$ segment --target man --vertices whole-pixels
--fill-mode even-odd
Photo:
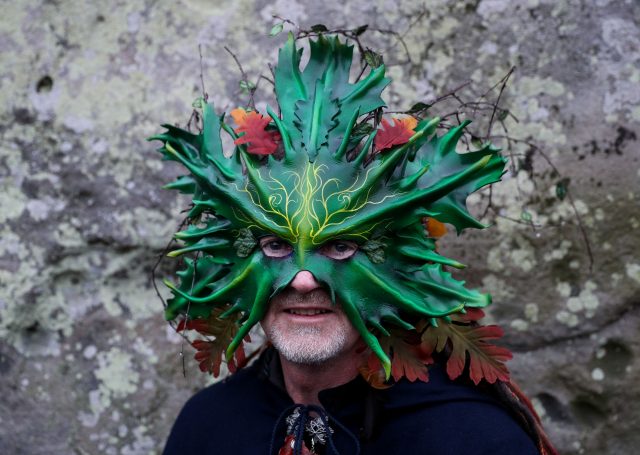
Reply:
[[[196,331],[205,337],[193,342],[201,368],[218,375],[223,351],[232,372],[244,364],[243,340],[259,321],[271,345],[254,364],[196,395],[183,409],[167,443],[165,454],[343,453],[516,454],[553,453],[527,401],[510,382],[504,361],[510,357],[508,351],[487,343],[501,334],[496,326],[478,326],[482,308],[490,303],[489,296],[466,288],[443,268],[463,266],[436,253],[432,223],[448,222],[458,229],[483,226],[466,212],[465,198],[476,189],[500,179],[505,162],[490,143],[471,153],[459,154],[454,149],[468,121],[440,136],[435,132],[440,120],[405,116],[379,120],[384,104],[379,95],[388,83],[382,64],[357,81],[348,81],[353,49],[332,37],[310,42],[311,58],[303,71],[293,35],[281,50],[274,82],[280,115],[268,109],[269,117],[239,108],[233,111],[235,131],[202,99],[202,130],[199,135],[166,125],[167,132],[156,137],[166,158],[181,162],[191,173],[168,186],[194,195],[189,227],[175,234],[185,245],[169,255],[195,254],[180,273],[180,285],[167,282],[174,294],[166,309],[167,319],[179,319],[178,331]],[[230,134],[238,147],[230,159],[223,154],[220,129]]]

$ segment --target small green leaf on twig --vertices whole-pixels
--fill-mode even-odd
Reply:
[[[193,101],[192,106],[195,109],[202,109],[205,103],[203,97],[198,97]]]
[[[415,113],[424,111],[428,110],[430,106],[427,104],[422,102],[418,102],[411,107],[407,113]]]
[[[272,28],[270,32],[270,36],[275,36],[282,32],[283,30],[283,25],[285,25],[281,22],[276,24],[272,27]]]
[[[328,31],[328,29],[325,25],[321,24],[316,24],[311,27],[311,31],[313,32],[320,33]]]
[[[478,149],[482,148],[483,143],[482,139],[476,136],[472,136],[471,139],[471,143],[474,148]]]
[[[523,221],[527,222],[531,222],[532,220],[532,214],[526,210],[524,209],[523,209],[520,216]]]
[[[503,109],[499,109],[498,113],[497,118],[499,121],[503,121],[507,118],[509,114],[509,110]]]
[[[368,135],[372,133],[374,129],[372,125],[366,122],[364,122],[355,126],[352,131],[351,135],[354,136],[363,136]]]
[[[381,66],[383,63],[383,56],[375,52],[370,49],[368,49],[364,51],[364,58],[367,64],[373,68],[377,68]]]
[[[240,80],[239,85],[241,89],[244,93],[247,93],[256,88],[255,84],[253,82],[245,80]]]
[[[368,28],[368,24],[366,24],[361,26],[360,26],[354,30],[354,35],[357,36],[358,36],[364,33]]]
[[[556,185],[556,195],[560,201],[564,200],[566,196],[569,183],[570,183],[570,179],[568,178],[562,178]]]

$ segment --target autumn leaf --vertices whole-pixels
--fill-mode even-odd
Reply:
[[[281,138],[280,134],[276,131],[265,129],[271,120],[269,116],[265,117],[255,111],[248,112],[241,108],[238,108],[231,111],[231,115],[235,122],[238,126],[235,130],[236,134],[245,133],[233,142],[237,145],[242,144],[248,144],[247,152],[252,154],[261,155],[266,155],[274,153],[277,149]]]
[[[370,353],[366,363],[358,368],[358,370],[363,379],[369,383],[374,389],[385,389],[391,387],[391,385],[385,382],[385,373],[378,357],[374,353]]]
[[[437,239],[445,235],[448,231],[445,224],[431,217],[425,217],[424,222],[425,227],[427,231],[429,237]]]
[[[385,150],[394,146],[406,143],[411,138],[415,132],[415,128],[417,125],[417,120],[411,116],[405,116],[399,118],[397,117],[392,119],[394,123],[390,123],[386,118],[382,118],[382,128],[379,129],[374,141],[374,149],[377,151]]]
[[[424,382],[429,382],[427,365],[433,363],[433,358],[422,350],[420,345],[412,345],[398,338],[391,337],[390,346],[392,351],[391,374],[395,381],[399,381],[404,375],[411,383],[419,379]]]
[[[465,323],[476,322],[483,318],[485,315],[483,310],[479,308],[467,307],[465,309],[465,313],[460,312],[449,315],[452,321],[461,322]]]
[[[509,381],[509,371],[504,363],[513,356],[508,349],[491,344],[487,341],[502,337],[503,333],[497,325],[478,326],[451,324],[442,321],[437,327],[429,326],[424,331],[422,337],[422,345],[427,353],[441,352],[449,345],[451,351],[446,363],[447,374],[451,379],[455,379],[461,375],[466,365],[468,354],[469,364],[469,376],[476,385],[483,379],[490,383],[494,383],[498,380]]]
[[[200,339],[190,342],[197,352],[194,357],[199,363],[199,367],[201,371],[211,373],[214,377],[218,377],[220,373],[220,365],[227,348],[237,333],[238,327],[234,318],[222,319],[218,317],[228,308],[220,307],[214,309],[208,318],[200,318],[188,320],[181,320],[175,331],[194,330],[207,338],[205,339]],[[232,373],[243,366],[246,359],[242,342],[237,349],[232,359],[227,359],[227,366]]]

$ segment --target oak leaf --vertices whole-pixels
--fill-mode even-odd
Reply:
[[[417,125],[417,120],[411,116],[405,116],[403,117],[397,117],[392,119],[393,123],[391,123],[385,118],[382,119],[382,127],[378,129],[378,132],[374,140],[374,149],[377,151],[385,150],[394,146],[406,143],[415,133],[415,128]]]
[[[240,107],[231,111],[231,115],[238,127],[234,130],[237,134],[244,133],[233,142],[237,145],[247,144],[247,152],[252,154],[261,155],[267,155],[272,154],[276,151],[281,140],[279,132],[267,129],[267,125],[271,122],[271,118],[267,116],[263,116],[255,111],[246,111]]]
[[[491,344],[487,341],[502,337],[503,333],[501,328],[495,325],[479,326],[452,324],[442,321],[437,327],[429,326],[425,329],[422,335],[422,345],[427,353],[441,352],[449,345],[450,353],[446,363],[446,370],[449,377],[454,380],[461,375],[469,358],[469,376],[476,385],[483,379],[490,383],[494,383],[498,380],[509,381],[509,372],[504,362],[510,359],[512,355],[508,349]]]
[[[200,318],[180,321],[175,330],[179,332],[186,330],[192,330],[197,332],[206,337],[206,339],[198,339],[191,342],[196,351],[194,358],[199,363],[199,367],[202,372],[210,372],[214,377],[218,377],[220,373],[220,367],[227,348],[237,333],[238,327],[236,322],[236,318],[231,317],[224,319],[218,317],[227,309],[224,307],[219,307],[214,309],[208,318]],[[246,360],[243,343],[241,343],[236,350],[232,359],[227,359],[227,365],[230,372],[234,372],[243,366]]]
[[[391,375],[397,383],[404,376],[411,382],[418,380],[429,382],[427,365],[434,363],[431,352],[427,352],[422,348],[420,334],[414,330],[393,329],[388,336],[380,337],[380,344],[382,348],[391,357]],[[361,375],[375,388],[386,388],[384,371],[380,362],[376,355],[372,353],[369,357],[366,365],[360,368]]]
[[[427,365],[434,363],[431,355],[422,349],[420,344],[411,344],[403,339],[392,332],[392,336],[384,338],[381,343],[384,349],[387,345],[392,353],[391,370],[391,374],[395,381],[399,381],[404,375],[411,383],[418,379],[427,383],[429,379]]]

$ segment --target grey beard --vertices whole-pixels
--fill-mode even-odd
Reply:
[[[345,333],[338,331],[332,334],[328,338],[322,331],[316,327],[294,327],[288,329],[289,334],[285,334],[274,326],[267,335],[278,352],[287,360],[293,363],[309,365],[314,365],[322,363],[335,357],[344,349],[347,341]]]

